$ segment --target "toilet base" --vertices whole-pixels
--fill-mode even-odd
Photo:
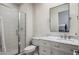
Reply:
[[[23,52],[22,52],[18,55],[34,55],[34,52],[27,53]]]

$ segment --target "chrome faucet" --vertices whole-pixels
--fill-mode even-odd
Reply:
[[[65,33],[64,35],[61,35],[60,37],[66,40],[68,37]]]
[[[69,37],[65,34],[64,37],[65,40]]]

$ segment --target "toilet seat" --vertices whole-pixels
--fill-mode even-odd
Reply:
[[[29,46],[24,49],[24,53],[29,53],[35,51],[36,47],[37,46],[31,45]]]

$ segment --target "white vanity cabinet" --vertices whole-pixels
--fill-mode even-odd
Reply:
[[[42,55],[50,55],[51,54],[51,50],[50,46],[51,48],[50,44],[51,45],[49,41],[45,40],[37,39],[33,39],[32,42],[32,44],[38,46],[39,48],[39,54]]]
[[[55,42],[51,42],[51,46],[52,54],[57,55],[72,55],[73,54],[73,50],[77,50],[78,48],[78,46],[72,45],[61,43]]]
[[[33,39],[32,42],[33,45],[37,46],[41,45],[39,43],[39,39]]]
[[[51,45],[50,41],[46,40],[41,40],[40,38],[39,43],[39,54],[42,55],[51,55]]]
[[[72,55],[73,54],[73,50],[78,50],[78,46],[76,45],[66,44],[58,42],[48,40],[42,39],[33,39],[32,42],[32,44],[38,46],[39,47],[38,52],[39,50],[39,55]]]
[[[51,51],[50,47],[43,46],[39,46],[39,54],[42,55],[51,55]]]

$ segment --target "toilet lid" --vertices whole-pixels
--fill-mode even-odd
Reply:
[[[36,46],[32,45],[29,46],[24,49],[25,50],[35,50]]]

